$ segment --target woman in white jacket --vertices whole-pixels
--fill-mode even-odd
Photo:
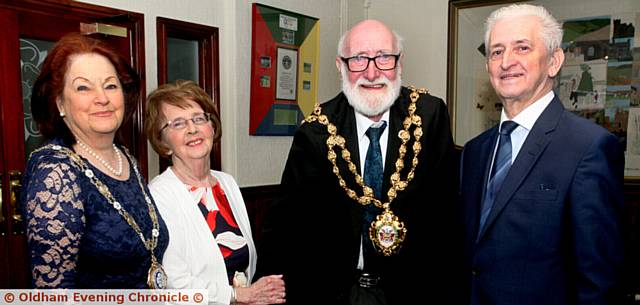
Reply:
[[[155,151],[161,156],[172,159],[172,166],[151,181],[149,187],[169,231],[169,245],[164,255],[163,264],[168,277],[168,287],[174,289],[203,288],[208,290],[209,304],[277,304],[285,302],[285,286],[281,275],[264,276],[250,286],[255,269],[257,256],[251,234],[250,223],[241,193],[233,177],[226,173],[210,170],[210,155],[214,142],[219,141],[221,133],[219,115],[213,102],[206,92],[191,81],[179,81],[161,86],[151,93],[147,99],[145,131]]]

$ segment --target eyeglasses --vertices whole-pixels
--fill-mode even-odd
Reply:
[[[397,54],[384,54],[378,55],[374,57],[370,57],[359,55],[351,57],[341,57],[342,61],[346,64],[349,71],[352,72],[360,72],[365,71],[368,67],[370,62],[373,61],[377,69],[384,71],[391,70],[395,68],[401,53]]]
[[[180,118],[174,119],[176,120],[169,121],[160,129],[160,133],[161,132],[168,127],[174,130],[181,130],[187,127],[189,119],[193,124],[197,125],[201,125],[205,124],[210,121],[211,115],[210,113],[201,113],[193,115],[191,119]]]

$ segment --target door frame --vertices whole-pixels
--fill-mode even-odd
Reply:
[[[131,66],[141,75],[140,97],[130,123],[130,133],[132,147],[128,147],[139,162],[141,172],[148,177],[147,141],[143,131],[145,91],[146,87],[144,45],[144,14],[66,0],[0,0],[0,27],[3,31],[0,46],[0,102],[0,165],[2,212],[6,220],[0,229],[0,288],[28,288],[30,280],[25,234],[10,222],[14,214],[11,208],[10,173],[16,171],[24,171],[26,160],[24,145],[15,145],[19,141],[24,141],[24,126],[20,66],[19,37],[24,30],[28,34],[33,23],[24,22],[25,18],[34,17],[45,23],[61,18],[74,22],[98,22],[122,26],[128,28]],[[46,37],[46,39],[55,41],[60,37]],[[66,31],[66,25],[59,26]],[[79,23],[78,28],[70,30],[80,31]]]
[[[194,40],[198,42],[198,61],[199,71],[198,80],[199,84],[209,95],[213,100],[219,115],[221,115],[220,102],[219,59],[219,32],[217,27],[208,26],[189,22],[161,17],[156,17],[157,49],[157,64],[158,86],[168,83],[168,76],[167,41],[169,37],[190,40]],[[213,144],[210,160],[212,169],[217,170],[221,170],[221,139]],[[170,161],[160,157],[159,167],[161,174],[168,166],[172,165]]]
[[[143,124],[144,120],[144,100],[146,96],[146,84],[144,30],[144,14],[72,1],[30,0],[9,0],[0,2],[0,8],[4,8],[15,12],[18,18],[23,13],[36,14],[51,17],[62,16],[66,19],[74,19],[81,20],[88,19],[110,24],[128,27],[131,50],[131,64],[134,70],[139,74],[141,82],[141,90],[140,97],[132,118],[132,142],[136,145],[128,147],[139,162],[141,172],[146,178],[148,174],[147,153],[147,140],[144,134]],[[15,40],[16,49],[8,50],[0,49],[0,57],[3,63],[10,63],[14,58],[5,58],[5,55],[18,56],[19,61],[18,42],[19,30],[16,25],[5,24],[3,38]],[[21,148],[15,157],[5,155],[5,171],[23,169],[15,167],[24,166],[24,153]],[[20,78],[19,68],[3,64],[0,69],[8,79],[1,81],[5,84],[19,82]],[[18,90],[5,97],[0,91],[0,101],[7,100],[21,99],[22,93]],[[13,103],[1,103],[0,113],[4,113],[3,118],[12,114],[17,109],[3,109]],[[3,131],[5,135],[10,131]]]

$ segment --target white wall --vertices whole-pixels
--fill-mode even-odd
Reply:
[[[224,29],[230,27],[225,24],[226,20],[223,16],[234,15],[233,11],[234,1],[214,0],[210,1],[204,0],[190,0],[188,6],[182,1],[162,0],[148,1],[108,0],[79,0],[82,2],[131,11],[144,14],[145,43],[146,89],[147,94],[157,87],[157,54],[156,17],[163,17],[191,22],[211,26],[218,27],[220,36],[221,80],[220,84],[221,96],[221,112],[229,112],[227,108],[232,103],[226,103],[233,95],[229,87],[229,82],[225,74],[230,68],[230,61],[223,60],[232,56],[234,52],[223,46],[236,44],[230,43],[231,38]],[[158,174],[158,156],[149,144],[148,146],[149,177],[151,178]],[[223,148],[227,139],[235,136],[225,131],[223,135]],[[234,117],[227,113],[226,117]]]
[[[249,125],[249,98],[250,94],[248,85],[250,78],[251,14],[251,1],[237,1],[238,5],[236,12],[237,20],[235,29],[237,40],[237,63],[235,76],[235,82],[239,85],[236,93],[237,121],[235,125],[236,146],[232,147],[223,145],[224,155],[235,154],[237,167],[234,172],[239,183],[244,186],[275,184],[280,183],[280,178],[293,137],[257,137],[248,135]],[[318,101],[322,102],[335,96],[340,89],[335,66],[336,45],[339,38],[340,14],[340,0],[319,0],[264,0],[259,3],[318,18],[320,22],[320,52]],[[229,124],[224,126],[229,129]],[[223,162],[229,159],[225,157]]]
[[[375,19],[382,21],[404,38],[403,84],[427,88],[432,94],[444,99],[446,98],[447,47],[448,0],[363,0],[350,0],[349,5],[349,17]],[[359,20],[350,20],[350,26]],[[363,11],[361,15],[355,14],[359,10]]]
[[[222,149],[222,164],[223,170],[233,175],[241,186],[269,185],[279,183],[282,171],[293,137],[254,137],[248,135],[249,124],[251,25],[251,4],[255,1],[243,0],[140,0],[136,1],[124,0],[80,0],[83,2],[137,12],[144,14],[145,22],[146,89],[148,93],[157,87],[157,78],[156,17],[161,16],[211,26],[218,27],[220,36],[220,66],[221,114],[223,126]],[[334,96],[340,88],[334,63],[336,44],[340,34],[340,16],[341,0],[331,0],[321,1],[315,0],[266,0],[259,3],[311,16],[320,19],[320,39],[319,100],[324,101]],[[158,173],[157,164],[158,157],[149,145],[149,165],[151,178]]]
[[[278,184],[293,137],[257,137],[248,135],[250,98],[251,3],[256,1],[244,0],[90,0],[80,0],[84,2],[143,13],[145,17],[145,42],[147,94],[157,87],[156,28],[155,20],[158,16],[218,27],[220,36],[220,66],[221,114],[223,126],[222,149],[222,169],[233,175],[241,186],[252,186]],[[259,3],[319,18],[320,30],[319,102],[325,101],[336,95],[340,89],[339,75],[335,68],[336,44],[342,32],[354,24],[366,18],[380,19],[405,38],[405,55],[403,69],[403,83],[428,88],[431,93],[444,99],[446,94],[447,0],[405,0],[401,1],[385,0],[263,0]],[[157,156],[149,145],[149,160],[150,176],[157,175]]]

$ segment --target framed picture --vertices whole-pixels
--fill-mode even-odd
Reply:
[[[456,145],[462,145],[485,130],[499,123],[502,106],[489,81],[484,52],[484,22],[491,12],[500,7],[515,3],[528,3],[545,6],[563,25],[564,33],[562,47],[565,53],[565,62],[559,74],[554,91],[564,104],[565,108],[602,126],[618,136],[625,149],[625,177],[627,182],[640,183],[640,30],[640,0],[566,0],[562,1],[548,0],[527,1],[483,0],[452,0],[449,5],[448,66],[448,79],[447,98],[452,120],[454,138]]]
[[[277,58],[278,62],[276,84],[277,82],[276,95],[276,100],[296,100],[297,80],[297,73],[298,67],[297,62],[297,58],[298,51],[294,49],[281,48],[277,48]]]
[[[318,74],[317,69],[311,69],[319,63],[319,19],[281,9],[260,4],[252,3],[252,37],[251,60],[250,122],[249,131],[250,135],[259,136],[292,136],[302,120],[312,111],[317,99],[317,87],[310,84],[317,84]]]

